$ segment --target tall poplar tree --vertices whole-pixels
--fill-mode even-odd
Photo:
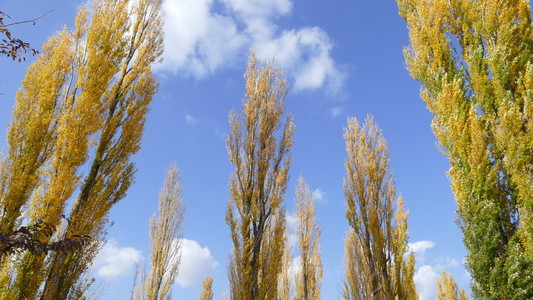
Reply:
[[[294,127],[289,114],[283,121],[284,103],[287,92],[286,82],[281,71],[273,66],[271,62],[261,66],[252,52],[245,75],[246,85],[246,93],[241,114],[233,110],[230,115],[231,130],[227,139],[227,147],[230,160],[236,169],[230,180],[230,192],[226,220],[230,227],[233,246],[229,267],[231,298],[240,300],[259,299],[274,299],[277,294],[277,280],[281,269],[284,246],[285,222],[285,213],[280,207],[286,189],[291,158],[289,153],[292,146],[292,137]]]
[[[182,185],[181,180],[177,166],[173,163],[167,171],[164,185],[159,194],[159,198],[158,217],[154,214],[150,220],[150,236],[152,240],[151,244],[150,259],[151,268],[149,276],[145,276],[144,272],[140,272],[138,280],[139,284],[134,286],[133,299],[140,300],[144,300],[171,299],[171,289],[178,274],[181,260],[182,232],[182,227],[185,211],[184,205],[182,201],[181,192]]]
[[[380,130],[371,117],[367,117],[364,127],[353,117],[348,119],[348,126],[345,130],[344,136],[346,143],[347,158],[345,163],[347,174],[344,184],[345,195],[347,202],[346,217],[351,228],[347,235],[345,246],[345,268],[346,278],[342,292],[345,299],[406,299],[418,299],[414,284],[414,254],[410,254],[406,261],[403,256],[407,253],[407,212],[404,211],[402,198],[396,196],[396,189],[388,166],[389,160],[388,148]],[[393,206],[397,200],[397,209]]]
[[[64,29],[52,37],[43,48],[36,62],[30,66],[16,98],[12,121],[8,130],[9,151],[0,171],[0,231],[9,233],[25,219],[33,223],[40,219],[58,228],[54,236],[61,239],[77,235],[89,235],[93,242],[76,252],[51,253],[37,256],[29,254],[13,259],[4,259],[0,280],[0,296],[9,299],[31,299],[40,296],[44,299],[63,299],[79,297],[83,288],[82,277],[99,249],[108,222],[107,215],[111,207],[123,198],[133,179],[135,168],[130,157],[138,151],[148,106],[158,87],[150,67],[162,53],[162,41],[160,11],[161,1],[155,0],[126,1],[110,0],[97,0],[79,10],[73,31]],[[80,173],[82,165],[89,169],[86,174]],[[62,215],[68,216],[68,222],[61,223]],[[66,212],[69,202],[73,208]]]
[[[296,275],[295,285],[297,299],[302,300],[320,299],[320,291],[322,275],[322,266],[320,250],[320,230],[316,220],[314,200],[309,186],[302,177],[299,177],[296,193],[297,206],[296,217],[296,235],[298,242],[298,247],[301,260],[301,269]]]
[[[410,75],[423,84],[421,96],[434,116],[432,128],[450,162],[449,175],[457,205],[457,216],[467,251],[466,266],[472,277],[473,297],[481,299],[533,299],[533,142],[533,109],[533,33],[530,2],[526,0],[502,1],[428,0],[397,0],[400,14],[407,22],[411,44],[404,52]]]

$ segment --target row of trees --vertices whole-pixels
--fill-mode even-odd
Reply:
[[[0,256],[0,299],[86,299],[91,282],[86,273],[104,240],[111,207],[123,198],[132,181],[136,169],[130,157],[138,151],[148,106],[158,87],[150,67],[162,54],[161,0],[97,0],[79,10],[74,31],[64,29],[48,40],[36,62],[31,65],[16,97],[13,119],[8,130],[8,152],[0,164],[0,229],[2,244],[24,234],[42,245],[52,245],[57,241],[79,241],[80,245],[54,251],[17,252]],[[533,299],[533,201],[532,96],[533,84],[531,11],[528,1],[397,0],[401,17],[408,23],[411,46],[405,51],[409,72],[423,84],[422,96],[434,116],[433,129],[451,163],[449,174],[458,207],[458,218],[468,252],[467,267],[472,276],[473,297],[481,299]],[[319,247],[320,233],[310,189],[303,179],[298,179],[296,232],[301,268],[291,274],[292,246],[289,242],[283,201],[291,162],[292,135],[295,128],[290,115],[284,113],[284,101],[288,90],[282,72],[270,63],[261,66],[252,53],[245,76],[246,93],[242,111],[230,113],[231,130],[227,139],[228,155],[235,169],[230,181],[231,194],[226,215],[233,245],[228,265],[231,299],[319,299],[322,270]],[[345,240],[345,275],[341,293],[347,299],[417,299],[413,278],[415,258],[407,249],[408,228],[403,199],[398,197],[388,166],[389,156],[385,140],[371,116],[362,124],[350,117],[344,136],[347,150],[345,187],[346,215],[350,227]],[[132,297],[136,299],[170,299],[170,289],[178,272],[183,209],[179,176],[175,167],[170,168],[160,197],[159,214],[150,221],[152,244],[150,273],[141,269],[137,274]],[[439,282],[438,299],[466,299],[449,275],[444,273]],[[212,277],[206,277],[201,299],[212,299]],[[27,228],[37,228],[35,235]]]
[[[282,205],[291,161],[290,151],[294,126],[290,115],[284,115],[284,102],[287,90],[282,72],[270,63],[260,66],[252,52],[245,75],[246,83],[246,93],[242,111],[230,113],[231,130],[227,140],[228,152],[235,169],[230,181],[231,198],[228,203],[226,220],[230,228],[234,247],[229,262],[230,299],[320,299],[320,284],[322,276],[321,255],[319,249],[320,230],[316,220],[314,202],[308,185],[301,176],[296,190],[296,233],[301,267],[296,271],[290,269],[292,248],[288,239],[285,212]],[[385,139],[372,117],[368,117],[363,126],[354,118],[350,118],[344,136],[346,143],[347,157],[345,163],[347,175],[344,184],[346,203],[346,217],[350,226],[345,242],[345,279],[341,293],[345,299],[418,299],[414,281],[414,253],[409,254],[407,244],[408,236],[407,215],[402,198],[397,196],[396,189],[388,166],[389,155]],[[451,276],[443,274],[438,299],[466,299],[464,291],[459,291]],[[212,277],[206,277],[201,299],[209,299],[211,292]]]
[[[247,91],[241,112],[233,111],[230,115],[231,131],[227,139],[229,157],[236,169],[230,181],[231,196],[226,215],[234,247],[228,265],[231,299],[320,299],[322,268],[320,249],[320,230],[316,220],[314,202],[309,185],[300,176],[296,191],[296,222],[295,230],[299,255],[299,267],[293,270],[293,250],[287,229],[286,214],[282,204],[287,183],[294,126],[289,115],[282,121],[287,90],[282,72],[270,63],[260,66],[252,52],[245,75]],[[350,226],[345,242],[345,269],[346,279],[341,293],[345,299],[418,299],[413,279],[415,258],[413,253],[408,254],[407,243],[408,234],[407,217],[402,198],[397,196],[392,176],[388,169],[389,154],[384,137],[372,118],[368,117],[363,126],[354,118],[349,119],[345,134],[347,152],[345,190],[347,205],[346,217]],[[152,251],[150,256],[152,265],[150,278],[143,272],[138,273],[140,283],[134,285],[133,299],[165,299],[179,267],[180,236],[183,214],[180,192],[181,188],[175,166],[167,174],[166,184],[160,195],[160,218],[151,220]],[[443,273],[438,292],[439,299],[466,299],[464,291],[459,291],[451,276]],[[213,299],[212,276],[204,278],[200,299]]]

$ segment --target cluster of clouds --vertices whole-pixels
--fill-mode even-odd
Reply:
[[[103,248],[97,256],[93,265],[93,270],[97,276],[107,280],[113,279],[124,276],[132,276],[136,264],[145,263],[141,251],[131,247],[120,247],[116,241],[110,240]],[[218,261],[214,258],[208,247],[202,247],[197,241],[186,239],[182,239],[182,253],[179,273],[176,279],[176,283],[182,287],[186,287],[194,285],[199,285],[204,277],[215,272],[219,265]]]
[[[415,284],[421,300],[435,299],[437,288],[436,282],[439,277],[442,270],[448,270],[456,267],[460,264],[455,259],[448,257],[441,257],[431,260],[430,265],[426,261],[426,251],[434,247],[435,243],[431,241],[419,241],[414,243],[409,243],[409,251],[416,253],[418,266],[415,273],[414,278]],[[201,246],[197,241],[186,239],[182,239],[182,254],[179,274],[175,282],[180,286],[185,287],[201,284],[202,279],[208,274],[212,274],[218,269],[219,265],[218,261],[214,258],[209,248]],[[120,247],[116,241],[111,240],[102,249],[95,260],[93,267],[93,272],[98,276],[104,279],[108,280],[124,276],[131,276],[134,270],[136,264],[144,263],[143,255],[140,251],[132,247]],[[291,260],[290,273],[293,278],[301,268],[301,257],[296,257]],[[296,218],[293,214],[288,214],[287,219],[289,227],[293,232],[296,221]],[[290,233],[289,241],[290,245],[295,246],[297,241],[295,235]]]
[[[165,50],[162,64],[156,68],[201,79],[222,69],[241,65],[251,48],[255,50],[257,58],[264,61],[275,59],[275,63],[283,68],[293,82],[292,86],[297,91],[326,87],[331,94],[336,94],[342,86],[345,76],[331,56],[332,42],[327,33],[319,27],[310,27],[282,29],[276,25],[275,20],[291,13],[294,4],[289,0],[168,0],[163,2],[163,11],[165,38]]]
[[[131,275],[136,264],[140,263],[143,259],[142,252],[132,247],[120,247],[115,240],[109,240],[104,246],[96,258],[93,265],[93,269],[97,275],[105,279],[110,279],[125,275]]]
[[[445,257],[441,257],[431,260],[431,264],[427,264],[426,253],[427,250],[433,248],[436,244],[431,241],[417,241],[419,242],[409,243],[409,251],[415,253],[418,266],[415,272],[414,279],[415,285],[419,294],[419,299],[424,300],[435,299],[437,288],[436,282],[440,277],[443,270],[449,271],[460,264],[454,259],[447,256]]]

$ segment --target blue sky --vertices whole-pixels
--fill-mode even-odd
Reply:
[[[390,166],[409,213],[409,242],[418,255],[416,281],[422,299],[434,299],[436,287],[434,282],[441,269],[451,272],[462,287],[468,287],[468,276],[462,264],[465,252],[455,220],[455,204],[446,175],[448,161],[438,150],[430,126],[432,117],[419,96],[420,85],[410,78],[404,64],[402,50],[408,44],[406,24],[398,15],[395,1],[200,0],[165,0],[164,5],[166,44],[164,62],[155,68],[161,86],[152,103],[140,151],[135,157],[138,170],[135,183],[129,191],[127,197],[112,209],[111,218],[114,223],[108,234],[109,243],[105,246],[93,269],[94,274],[103,287],[102,299],[125,299],[129,297],[134,263],[144,259],[148,264],[149,247],[148,220],[157,209],[157,195],[163,181],[166,168],[172,162],[178,162],[183,182],[183,196],[187,209],[184,225],[184,244],[181,273],[173,290],[176,299],[195,299],[199,296],[203,275],[213,274],[215,299],[229,293],[226,263],[232,247],[228,228],[224,220],[229,191],[228,182],[233,169],[227,157],[225,138],[229,128],[228,113],[233,108],[240,109],[244,93],[244,73],[249,52],[252,47],[260,59],[275,59],[277,65],[283,68],[292,88],[286,100],[286,110],[293,114],[296,131],[294,136],[293,161],[285,203],[289,213],[294,214],[294,192],[298,176],[302,175],[312,187],[317,205],[317,217],[322,231],[321,246],[324,271],[322,299],[339,299],[343,272],[343,243],[347,228],[343,190],[345,149],[343,130],[349,115],[361,119],[372,113],[388,141],[391,158]],[[27,20],[53,9],[35,25],[25,24],[10,28],[14,34],[37,48],[65,24],[71,27],[77,9],[84,1],[59,0],[49,1],[5,0],[0,8],[16,20]],[[0,93],[0,126],[7,129],[16,91],[32,58],[28,56],[26,62],[16,63],[1,57]],[[5,150],[5,137],[1,138],[0,144]]]

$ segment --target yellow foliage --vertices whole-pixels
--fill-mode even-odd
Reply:
[[[212,284],[213,280],[212,276],[209,275],[205,277],[202,282],[203,289],[200,295],[199,300],[212,300],[214,295],[212,289]]]
[[[459,290],[456,283],[453,278],[452,275],[442,270],[442,275],[437,281],[438,290],[437,293],[437,300],[468,300],[465,292],[463,289]]]
[[[20,220],[22,207],[29,207],[28,216],[31,220],[41,219],[60,228],[55,234],[56,238],[67,238],[74,235],[89,235],[94,242],[75,253],[52,253],[47,256],[24,255],[16,261],[10,274],[0,274],[0,294],[7,299],[19,298],[26,299],[36,298],[42,292],[42,299],[65,299],[70,295],[80,295],[80,288],[87,286],[81,277],[96,254],[105,233],[109,209],[124,196],[133,179],[135,169],[130,157],[138,151],[148,105],[157,88],[150,66],[162,53],[161,20],[159,14],[161,0],[141,0],[130,6],[128,1],[96,0],[80,9],[75,22],[76,28],[72,31],[64,29],[51,38],[43,48],[42,53],[30,67],[18,93],[8,134],[9,150],[0,179],[0,204],[4,209],[0,216],[0,229],[4,232],[12,230]],[[88,166],[89,172],[85,175],[78,173],[81,166]],[[60,224],[61,215],[69,215],[70,222]],[[70,200],[74,209],[69,213],[65,209]],[[79,187],[79,194],[75,200],[72,196]]]
[[[271,62],[260,67],[254,54],[252,53],[245,76],[246,82],[246,91],[243,113],[232,111],[230,115],[231,130],[227,139],[227,147],[230,161],[235,167],[235,171],[230,180],[230,189],[231,195],[228,205],[226,220],[230,228],[234,247],[229,267],[231,298],[240,300],[255,299],[274,299],[277,294],[277,280],[281,269],[284,244],[285,216],[280,207],[286,187],[291,159],[289,153],[292,146],[292,136],[294,128],[289,115],[283,123],[284,102],[287,92],[286,83],[281,71],[273,67]],[[277,131],[281,131],[281,135],[277,137]]]
[[[533,33],[530,2],[525,0],[503,1],[434,0],[397,0],[401,16],[405,19],[408,25],[411,44],[404,52],[410,74],[423,84],[422,97],[428,108],[434,115],[433,130],[450,162],[449,175],[458,208],[458,215],[468,253],[467,266],[473,278],[473,293],[480,298],[533,298],[533,281],[524,277],[522,282],[513,279],[513,268],[523,268],[525,273],[533,273],[533,149],[533,112],[531,105],[533,98]],[[523,248],[511,256],[508,249]]]
[[[344,283],[342,292],[345,299],[418,299],[414,284],[413,278],[414,272],[414,257],[412,253],[405,262],[404,256],[407,252],[407,213],[403,207],[403,200],[400,196],[397,201],[397,209],[394,208],[393,201],[397,198],[395,186],[388,168],[389,156],[386,142],[372,117],[368,117],[363,128],[355,118],[348,118],[348,127],[345,131],[346,150],[348,155],[345,163],[347,174],[344,184],[345,196],[347,200],[346,217],[351,228],[347,235],[345,242],[345,271],[346,279]]]
[[[298,242],[298,247],[301,260],[301,269],[296,275],[296,293],[297,299],[305,300],[320,299],[320,293],[321,281],[323,273],[321,259],[321,255],[319,247],[320,237],[320,230],[316,221],[314,200],[309,186],[301,176],[298,180],[298,184],[296,192],[297,206],[296,219],[296,235]]]
[[[178,274],[181,260],[182,232],[182,227],[185,211],[181,196],[181,179],[177,167],[174,163],[167,171],[164,185],[159,194],[159,198],[158,217],[154,214],[150,220],[150,236],[152,240],[151,245],[150,257],[151,269],[150,274],[147,278],[144,273],[136,274],[139,284],[134,284],[134,293],[132,298],[137,300],[152,299],[171,299],[171,288]]]

